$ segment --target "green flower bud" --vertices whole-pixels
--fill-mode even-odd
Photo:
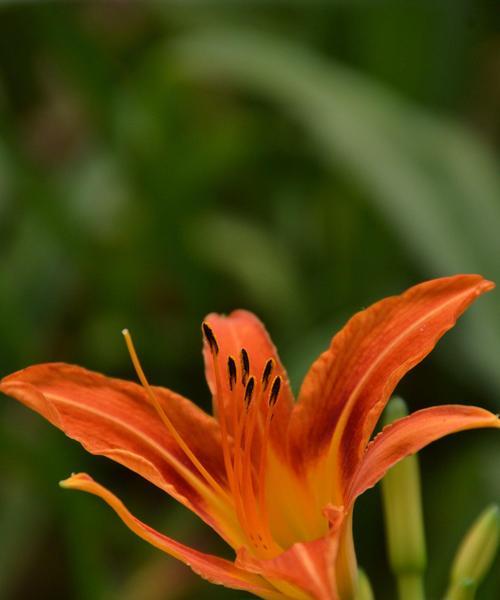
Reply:
[[[365,572],[361,568],[358,571],[358,579],[356,595],[354,600],[374,600],[374,596],[370,582]]]
[[[466,579],[452,585],[445,596],[445,600],[473,600],[475,595],[475,591],[476,587],[472,581]]]
[[[487,573],[493,561],[498,548],[500,535],[500,511],[498,505],[491,505],[484,510],[472,525],[462,541],[456,555],[451,569],[450,586],[446,598],[448,600],[468,600],[474,597],[477,587]]]

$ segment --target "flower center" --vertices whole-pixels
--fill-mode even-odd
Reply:
[[[221,506],[222,513],[228,510],[233,511],[250,550],[257,554],[273,556],[284,550],[273,538],[270,531],[266,492],[266,469],[268,457],[268,445],[275,406],[279,398],[282,381],[281,375],[272,376],[275,366],[274,360],[270,357],[258,378],[251,371],[250,359],[246,350],[241,348],[239,366],[234,357],[229,356],[225,368],[225,377],[222,378],[218,344],[210,327],[204,322],[203,332],[212,356],[215,379],[214,410],[220,427],[221,446],[229,492],[212,476],[176,429],[150,386],[140,363],[129,331],[124,328],[123,333],[132,362],[138,377],[146,392],[151,403],[169,432],[200,475],[201,481],[194,478],[190,483],[204,495],[208,492]]]

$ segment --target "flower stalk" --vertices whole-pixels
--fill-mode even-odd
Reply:
[[[426,553],[421,496],[421,489],[418,459],[416,455],[407,457],[388,472],[382,481],[382,492],[388,553],[391,568],[396,578],[400,600],[423,600],[425,596],[423,581],[423,576],[426,566]],[[384,415],[384,426],[408,416],[407,406],[401,398],[395,397],[389,403]]]

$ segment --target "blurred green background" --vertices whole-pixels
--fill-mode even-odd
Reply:
[[[2,375],[35,362],[61,360],[126,378],[135,377],[119,331],[130,327],[149,378],[209,406],[200,353],[200,323],[205,313],[245,307],[257,312],[270,328],[296,388],[307,367],[350,313],[423,279],[460,272],[478,272],[500,283],[500,15],[497,2],[412,0],[398,2],[361,0],[327,3],[135,3],[32,4],[1,2],[0,10],[0,362]],[[142,600],[247,597],[202,582],[185,567],[136,539],[98,499],[58,489],[57,482],[73,471],[86,471],[119,494],[136,514],[171,535],[204,550],[224,551],[209,531],[166,496],[106,459],[92,457],[23,407],[4,397],[0,399],[0,599]],[[427,583],[430,600],[441,597],[454,549],[469,523],[488,502],[500,500],[499,436],[480,430],[441,441],[422,453],[425,513],[430,555]],[[480,300],[424,364],[407,377],[399,390],[413,409],[445,402],[473,403],[500,410],[500,291]],[[358,554],[381,599],[395,598],[385,556],[379,489],[367,493],[358,504],[355,519]],[[500,598],[499,561],[478,594],[481,600]]]

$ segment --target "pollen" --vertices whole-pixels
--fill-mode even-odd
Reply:
[[[229,386],[230,390],[234,390],[233,389],[236,384],[237,380],[237,374],[236,363],[233,357],[229,356],[228,359],[227,365],[228,369],[228,376]]]
[[[211,351],[215,354],[218,354],[219,350],[218,344],[214,335],[213,331],[209,325],[205,322],[202,324],[202,328],[205,339],[207,342]]]
[[[269,405],[272,407],[276,404],[279,394],[281,386],[281,378],[282,377],[278,376],[274,379],[269,398]]]
[[[252,375],[248,381],[248,382],[245,389],[244,400],[246,408],[248,409],[252,400],[252,398],[255,386],[255,379]]]
[[[250,370],[250,364],[249,357],[247,352],[243,347],[240,352],[241,365],[242,371],[242,381],[243,385],[246,385]]]
[[[267,361],[262,374],[262,384],[264,392],[267,389],[269,382],[274,366],[274,361],[272,358]]]

